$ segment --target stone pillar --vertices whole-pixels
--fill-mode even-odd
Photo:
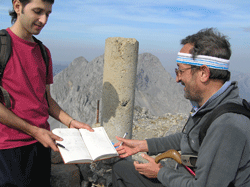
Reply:
[[[127,138],[132,138],[133,113],[134,109],[135,89],[137,68],[139,43],[136,39],[116,37],[106,39],[105,48],[104,63],[103,82],[101,120],[101,124],[107,131],[108,135],[112,142],[117,142],[115,136],[123,137],[124,133],[127,132],[128,133]]]

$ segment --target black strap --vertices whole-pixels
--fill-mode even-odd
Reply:
[[[39,45],[42,55],[43,58],[46,66],[46,77],[48,76],[49,60],[46,49],[45,48],[45,47],[42,42],[33,36],[34,41]],[[50,106],[49,104],[47,92],[45,89],[45,97],[47,101],[48,107]]]
[[[214,120],[220,116],[225,113],[235,113],[244,115],[250,118],[250,107],[247,101],[245,100],[243,100],[243,106],[238,104],[232,103],[227,103],[219,106],[215,108],[208,118],[206,122],[206,124],[202,125],[202,126],[199,133],[199,144],[201,145],[204,138],[206,136],[207,130],[210,126]]]
[[[2,29],[1,31],[0,29],[0,82],[1,82],[4,70],[9,59],[11,54],[11,38],[9,34],[8,34],[6,30]],[[10,100],[10,96],[8,92],[1,86],[0,87],[1,91],[3,95],[4,101],[7,108],[10,108],[11,106]]]
[[[1,29],[3,30],[0,30],[0,84],[3,76],[4,70],[9,59],[11,55],[12,50],[11,43],[11,38],[7,31],[5,29]],[[43,58],[46,65],[46,78],[48,75],[49,63],[49,59],[45,47],[40,40],[39,40],[34,37],[33,36],[34,41],[39,45],[41,52]],[[0,89],[2,93],[6,107],[9,108],[11,107],[10,96],[8,92],[1,86],[0,87]],[[45,93],[45,96],[48,103],[47,94],[48,93]],[[48,104],[49,106],[49,103]]]
[[[12,49],[11,51],[11,38],[7,31],[5,29],[1,29],[3,30],[0,30],[0,79],[2,78],[3,72],[10,57]]]
[[[1,91],[3,95],[4,100],[6,108],[10,109],[9,108],[11,107],[10,96],[8,92],[1,86],[0,87]]]
[[[46,49],[45,48],[45,47],[42,42],[33,36],[34,41],[39,45],[43,59],[44,59],[46,66],[46,76],[48,76],[48,70],[49,64],[49,60]]]

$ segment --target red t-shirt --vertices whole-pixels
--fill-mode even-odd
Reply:
[[[8,28],[7,30],[11,37],[12,53],[10,58],[5,68],[2,80],[2,87],[7,90],[10,95],[11,101],[11,106],[10,110],[18,116],[30,124],[44,129],[51,130],[47,121],[49,116],[48,109],[48,105],[45,96],[46,84],[52,84],[53,82],[52,64],[51,57],[49,50],[46,48],[49,57],[49,61],[48,76],[46,76],[46,66],[42,56],[40,48],[38,44],[27,41],[22,39],[17,36]],[[14,129],[0,123],[0,149],[8,149],[28,145],[37,142],[34,138],[26,134],[19,130]]]

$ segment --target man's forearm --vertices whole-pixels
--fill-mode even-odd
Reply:
[[[68,115],[65,111],[63,111],[59,105],[58,105],[54,99],[50,97],[49,102],[49,112],[50,116],[51,116],[62,123],[67,126],[69,126],[70,123],[72,119],[72,117]]]

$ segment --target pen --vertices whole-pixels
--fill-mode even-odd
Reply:
[[[57,143],[55,144],[60,147],[65,148],[65,146],[61,145],[63,144]]]
[[[123,138],[127,138],[126,137],[128,133],[126,132],[123,137]],[[122,141],[120,144],[120,147],[123,143]]]

